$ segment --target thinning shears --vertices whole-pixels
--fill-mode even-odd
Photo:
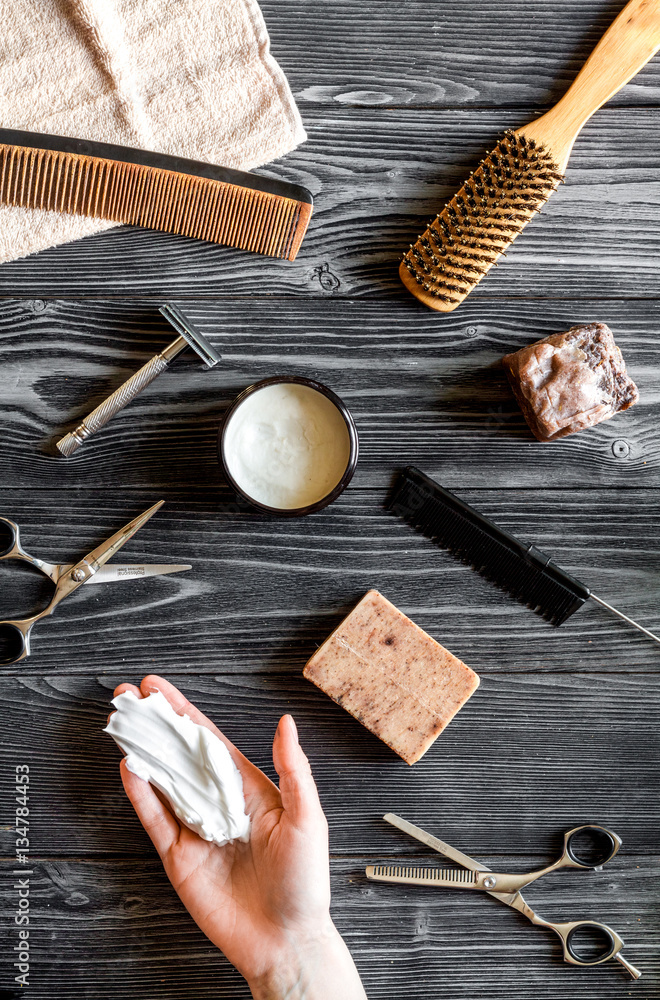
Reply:
[[[614,856],[621,845],[621,840],[615,834],[601,826],[589,825],[574,828],[564,835],[564,849],[559,859],[545,868],[526,874],[516,875],[495,873],[488,868],[439,839],[394,814],[388,813],[382,818],[395,827],[461,865],[466,871],[448,869],[395,865],[368,866],[365,873],[369,879],[393,883],[482,890],[526,916],[532,923],[552,930],[561,938],[565,961],[573,965],[588,966],[600,964],[614,958],[624,966],[634,979],[640,978],[641,972],[629,963],[621,953],[624,943],[618,934],[605,924],[586,920],[559,923],[548,921],[535,913],[522,897],[521,890],[547,873],[565,867],[586,870],[598,870]],[[583,931],[598,938],[599,943],[597,954],[581,955],[577,948],[576,939]]]
[[[117,565],[105,567],[105,563],[143,526],[162,505],[165,501],[159,501],[142,514],[134,519],[76,563],[66,565],[49,563],[26,552],[21,545],[19,525],[7,518],[0,517],[0,533],[8,535],[8,545],[0,552],[0,560],[17,560],[29,563],[50,579],[55,585],[55,592],[48,606],[40,613],[21,619],[0,621],[0,658],[0,665],[7,665],[21,661],[30,655],[30,632],[36,622],[51,614],[60,602],[84,584],[112,582],[189,570],[191,565]]]

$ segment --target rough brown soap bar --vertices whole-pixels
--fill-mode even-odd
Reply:
[[[417,762],[480,684],[478,675],[410,620],[376,590],[371,589],[309,660],[303,674],[410,764]]]
[[[552,441],[594,425],[633,405],[639,398],[637,387],[627,374],[625,362],[609,327],[601,322],[573,327],[566,332],[549,336],[503,358],[503,362],[514,393],[532,432],[542,442]]]

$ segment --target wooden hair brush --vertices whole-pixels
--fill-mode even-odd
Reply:
[[[399,270],[402,281],[418,299],[434,310],[452,312],[484,276],[555,190],[564,173],[573,144],[583,125],[597,110],[641,69],[660,47],[660,0],[630,0],[599,42],[568,91],[555,107],[538,119],[514,132],[508,131],[404,257]]]
[[[312,213],[313,198],[304,187],[246,172],[172,156],[88,140],[0,129],[0,203],[88,216],[184,235],[290,260],[295,259]]]

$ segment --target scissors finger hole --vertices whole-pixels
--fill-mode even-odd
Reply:
[[[15,528],[5,518],[0,518],[0,557],[6,555],[13,547],[16,540]]]
[[[604,961],[612,955],[616,947],[616,943],[610,932],[604,925],[589,922],[585,922],[580,924],[571,931],[566,940],[566,946],[572,958],[581,964],[594,964]]]
[[[588,868],[593,868],[605,864],[616,852],[616,844],[609,832],[602,828],[594,826],[584,826],[571,835],[567,846],[569,855],[574,862]]]
[[[15,626],[8,623],[0,623],[0,665],[7,665],[15,662],[19,659],[25,648],[25,642],[22,632]]]

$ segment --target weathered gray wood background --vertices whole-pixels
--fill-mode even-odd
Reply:
[[[360,0],[261,0],[276,54],[290,79],[309,132],[309,142],[267,171],[310,186],[317,208],[301,253],[293,265],[160,234],[123,229],[0,267],[0,511],[20,521],[26,546],[62,562],[81,554],[161,496],[168,503],[126,549],[127,560],[192,562],[190,574],[81,591],[35,632],[33,657],[19,668],[1,668],[3,913],[13,920],[11,783],[17,763],[31,767],[33,998],[245,998],[245,985],[182,910],[120,788],[116,747],[101,731],[113,685],[158,670],[172,679],[270,774],[270,736],[281,712],[294,712],[330,819],[335,919],[353,951],[370,998],[576,1000],[660,997],[658,886],[660,651],[596,607],[587,607],[556,631],[387,514],[382,506],[396,468],[414,462],[512,530],[544,547],[604,598],[659,631],[660,364],[657,262],[660,245],[660,61],[652,63],[586,126],[571,159],[567,181],[501,267],[450,317],[429,313],[402,290],[396,275],[400,254],[503,128],[525,123],[560,97],[600,34],[622,7],[621,0]],[[301,677],[304,661],[358,598],[374,585],[482,675],[482,687],[421,763],[410,769]],[[335,506],[306,520],[279,522],[237,509],[218,472],[215,441],[222,410],[242,387],[277,371],[313,375],[335,388],[355,413],[363,450],[355,482]],[[379,819],[386,810],[398,812],[494,867],[524,871],[556,853],[564,829],[589,820],[611,825],[625,840],[621,854],[600,874],[561,873],[528,893],[545,916],[601,918],[623,934],[627,955],[645,974],[635,985],[617,965],[581,970],[563,964],[557,940],[484,895],[366,884],[365,863],[425,853]],[[600,427],[549,447],[533,441],[497,366],[502,353],[586,319],[610,323],[641,391],[641,404]],[[209,373],[187,355],[68,463],[54,456],[53,441],[168,339],[155,306],[169,296],[181,302],[223,354],[225,364]],[[36,606],[48,589],[30,572],[0,565],[0,617]],[[10,949],[3,952],[0,996],[14,978]]]

